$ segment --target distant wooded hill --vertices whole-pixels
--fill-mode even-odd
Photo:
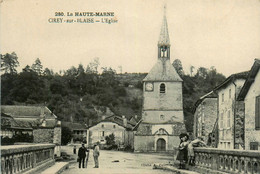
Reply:
[[[99,64],[99,59],[96,58],[85,67],[81,64],[77,67],[72,67],[68,70],[55,73],[50,69],[43,67],[38,57],[33,65],[24,67],[21,73],[17,73],[16,69],[19,65],[18,58],[15,53],[1,55],[1,105],[46,105],[53,113],[57,115],[60,120],[76,122],[85,122],[90,125],[89,119],[93,122],[97,121],[102,113],[107,114],[107,109],[118,115],[124,115],[129,118],[134,115],[141,117],[142,103],[142,80],[148,73],[130,73],[118,74],[111,68],[103,67],[101,75],[97,71]],[[213,67],[209,69],[202,67],[198,68],[196,73],[185,74],[182,67],[180,60],[176,59],[173,63],[173,65],[183,80],[183,95],[185,122],[188,131],[192,131],[193,117],[192,113],[194,104],[201,96],[210,91],[226,78]]]

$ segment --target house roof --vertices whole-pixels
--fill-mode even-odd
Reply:
[[[201,104],[204,99],[209,98],[217,98],[217,94],[213,91],[210,92],[199,98],[200,99],[196,101],[195,106],[193,110],[193,114],[195,112],[197,107]]]
[[[127,129],[132,129],[135,125],[135,124],[127,120],[127,122],[126,127],[123,122],[123,118],[119,116],[115,115],[111,115],[113,116],[110,116],[89,127],[87,128],[90,128],[97,125],[98,124],[104,122],[112,122],[117,124]]]
[[[32,130],[32,125],[28,122],[21,121],[19,120],[15,120],[12,116],[2,113],[1,114],[1,128],[5,128],[18,129],[28,129]]]
[[[251,86],[254,81],[257,74],[259,70],[260,64],[260,59],[255,59],[255,61],[252,67],[251,68],[251,69],[243,86],[238,96],[238,100],[240,101],[244,100],[244,99],[246,96]]]
[[[57,118],[47,107],[43,106],[28,106],[10,105],[2,105],[1,108],[1,112],[5,113],[6,114],[13,116],[11,117],[24,118],[36,118],[44,115],[41,114],[44,114],[45,118]]]
[[[87,128],[86,124],[81,123],[77,123],[69,122],[62,121],[61,123],[61,127],[67,127],[72,130],[87,130]]]
[[[56,117],[47,107],[39,106],[27,106],[9,105],[2,105],[1,108],[2,115],[8,115],[12,117],[14,121],[12,121],[12,127],[15,128],[34,128],[41,127],[43,120],[43,118],[46,122],[46,128],[52,128],[56,127],[57,123]]]
[[[183,81],[178,74],[173,66],[170,62],[170,59],[163,59],[159,58],[157,62],[153,67],[148,74],[143,80],[144,81],[161,81],[159,82],[168,81],[178,81],[182,82]]]
[[[219,85],[213,89],[215,91],[227,86],[229,83],[233,82],[238,79],[246,79],[248,74],[249,74],[249,71],[246,71],[242,72],[230,75],[229,77],[224,80],[226,81],[224,81]]]

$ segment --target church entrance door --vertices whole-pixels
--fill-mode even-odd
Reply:
[[[166,142],[163,138],[159,138],[157,141],[157,151],[166,151]]]

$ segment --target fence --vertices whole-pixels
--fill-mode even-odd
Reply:
[[[221,149],[211,148],[196,148],[194,149],[195,153],[195,162],[198,167],[197,169],[203,170],[207,170],[209,173],[213,173],[215,171],[219,171],[229,173],[238,173],[259,174],[260,172],[260,151],[232,150]]]
[[[1,173],[4,174],[11,174],[22,173],[26,172],[30,173],[31,170],[41,169],[49,165],[55,164],[54,163],[54,151],[55,145],[53,144],[39,144],[35,145],[17,145],[5,146],[1,146]]]

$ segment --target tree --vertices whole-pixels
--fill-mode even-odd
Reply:
[[[10,91],[15,101],[21,102],[25,102],[34,103],[44,102],[46,96],[45,91],[45,85],[43,79],[40,78],[35,71],[31,70],[29,66],[27,65],[19,75],[17,79],[14,82],[14,86],[12,90]]]
[[[43,75],[46,76],[53,76],[54,74],[53,70],[49,69],[50,68],[45,68],[43,72]]]
[[[97,56],[96,58],[92,59],[94,60],[90,62],[87,66],[86,72],[89,73],[93,73],[97,74],[98,72],[98,68],[100,64],[99,59]]]
[[[35,71],[38,75],[42,75],[43,71],[43,67],[39,58],[38,57],[35,61],[34,65],[33,63],[31,67],[33,71]]]
[[[190,68],[190,76],[192,76],[194,71],[194,69],[195,67],[191,65]]]
[[[72,131],[67,127],[62,127],[61,139],[61,143],[62,145],[66,145],[71,141],[72,135]]]
[[[183,76],[184,75],[183,66],[182,68],[182,63],[179,59],[175,59],[172,64],[175,69],[180,76]]]
[[[12,54],[7,53],[4,55],[1,54],[1,71],[4,71],[5,73],[16,74],[17,72],[16,68],[19,66],[18,58],[15,52],[10,53]]]
[[[105,137],[106,143],[108,145],[115,145],[115,137],[113,133],[111,134],[110,135]]]

